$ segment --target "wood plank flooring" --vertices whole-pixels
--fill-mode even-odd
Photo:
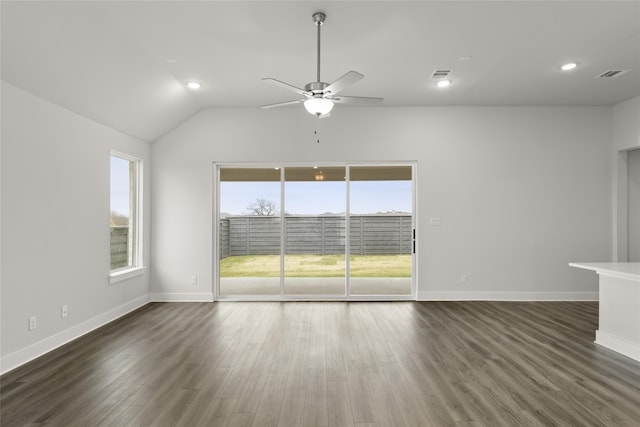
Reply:
[[[581,302],[517,303],[497,302],[220,302],[212,303],[154,303],[19,368],[1,377],[1,426],[284,426],[640,426],[640,363],[593,344],[597,320],[597,303]]]

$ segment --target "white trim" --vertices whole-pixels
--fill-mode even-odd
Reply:
[[[434,292],[426,291],[418,293],[418,301],[599,301],[599,296],[598,292],[490,292]]]
[[[135,267],[122,270],[117,270],[110,273],[109,278],[109,283],[112,284],[127,280],[128,279],[139,276],[144,275],[146,271],[146,267],[143,266],[139,267]]]
[[[115,156],[120,158],[124,160],[135,162],[137,161],[141,161],[142,160],[138,157],[119,151],[115,150],[111,150],[111,156]]]
[[[149,297],[151,302],[214,302],[214,296],[213,292],[194,293],[182,292],[163,292],[159,293],[151,293]]]
[[[416,300],[409,296],[369,296],[365,295],[361,296],[343,297],[319,296],[307,296],[303,295],[299,296],[285,296],[281,298],[279,295],[247,296],[236,295],[227,297],[223,296],[219,297],[216,301],[225,302],[294,302],[298,301],[311,302],[355,302],[378,301],[414,301]]]
[[[284,274],[285,270],[286,242],[287,234],[286,230],[287,222],[285,211],[286,183],[285,168],[280,166],[280,234],[280,272],[279,295],[281,298],[285,293],[285,279]],[[218,283],[220,283],[220,277],[218,277]],[[219,292],[217,296],[221,296]],[[231,231],[228,232],[231,236]]]
[[[345,164],[345,182],[346,186],[345,199],[345,246],[344,244],[345,252],[345,284],[344,288],[345,294],[345,298],[351,295],[351,265],[350,261],[351,255],[351,212],[351,188],[352,184],[351,177],[351,164]],[[365,233],[362,229],[360,233]]]
[[[413,300],[418,300],[418,287],[419,271],[418,267],[419,253],[419,244],[418,209],[418,162],[414,161],[412,164],[412,214],[411,227],[412,237],[411,241],[412,247],[411,253],[412,257],[412,275],[411,294]]]
[[[148,294],[138,298],[85,321],[14,352],[0,359],[0,374],[4,374],[61,346],[74,340],[131,312],[149,303]]]
[[[640,362],[640,345],[636,343],[629,341],[606,332],[598,330],[596,330],[596,335],[595,343],[617,352]]]
[[[220,222],[219,212],[220,200],[219,192],[220,172],[219,166],[214,161],[212,164],[213,169],[212,174],[212,185],[213,189],[212,194],[212,233],[211,237],[212,241],[212,256],[213,262],[211,266],[211,271],[213,280],[211,286],[214,301],[219,293],[219,276],[218,272],[220,267],[220,253],[219,236],[220,230],[219,226]]]

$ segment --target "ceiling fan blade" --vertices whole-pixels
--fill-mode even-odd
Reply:
[[[352,104],[369,105],[382,103],[383,98],[371,97],[366,97],[344,96],[340,96],[335,98],[327,98],[337,103],[348,104]]]
[[[337,94],[346,87],[364,78],[364,75],[355,71],[350,71],[345,74],[332,83],[324,89],[325,93],[329,92],[333,95]]]
[[[313,93],[306,91],[302,89],[276,79],[270,78],[263,78],[262,80],[269,83],[282,87],[286,89],[305,96],[313,96]]]
[[[291,105],[304,102],[306,100],[295,100],[291,101],[287,101],[278,103],[264,105],[259,107],[260,108],[269,108],[278,107],[282,106]]]

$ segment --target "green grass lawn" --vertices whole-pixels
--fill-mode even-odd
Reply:
[[[411,277],[411,255],[354,255],[350,257],[351,277]],[[345,255],[285,255],[285,277],[345,277]],[[220,261],[220,277],[280,277],[280,255],[250,255],[248,256],[231,256]]]

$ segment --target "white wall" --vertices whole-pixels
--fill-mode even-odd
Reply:
[[[636,97],[619,104],[613,107],[613,147],[615,151],[628,150],[636,148],[640,148],[640,97]]]
[[[640,262],[640,149],[629,151],[627,159],[628,159],[628,262]]]
[[[213,252],[212,245],[212,161],[299,162],[414,160],[418,162],[419,297],[427,299],[588,299],[597,297],[596,276],[567,267],[569,261],[600,261],[610,259],[611,230],[611,108],[589,108],[435,107],[360,109],[338,107],[331,118],[319,121],[298,108],[266,110],[252,109],[212,109],[204,111],[153,144],[152,257],[151,287],[152,299],[206,299],[211,297]],[[429,227],[429,218],[437,216],[443,220],[440,227]],[[200,277],[197,287],[189,283],[193,273]],[[468,283],[460,284],[460,273],[468,273]],[[321,141],[317,145],[313,132],[317,128]]]
[[[147,164],[151,161],[149,144],[125,135],[68,111],[3,82],[2,87],[2,151],[1,188],[2,202],[1,341],[2,371],[6,371],[104,323],[148,301],[149,274],[111,285],[108,281],[109,267],[109,180],[110,150],[114,149],[142,158]],[[149,224],[149,175],[146,175],[145,204],[147,208],[146,223]],[[37,316],[37,329],[29,333],[27,325],[29,316]],[[69,316],[61,319],[60,308],[65,303],[69,308]],[[149,225],[145,229],[145,245],[149,248]],[[145,262],[149,261],[148,250]]]
[[[629,260],[628,252],[629,246],[628,216],[629,212],[628,201],[628,151],[640,148],[640,97],[636,97],[617,105],[613,107],[612,140],[613,162],[612,201],[613,209],[612,234],[613,260],[624,262]]]

